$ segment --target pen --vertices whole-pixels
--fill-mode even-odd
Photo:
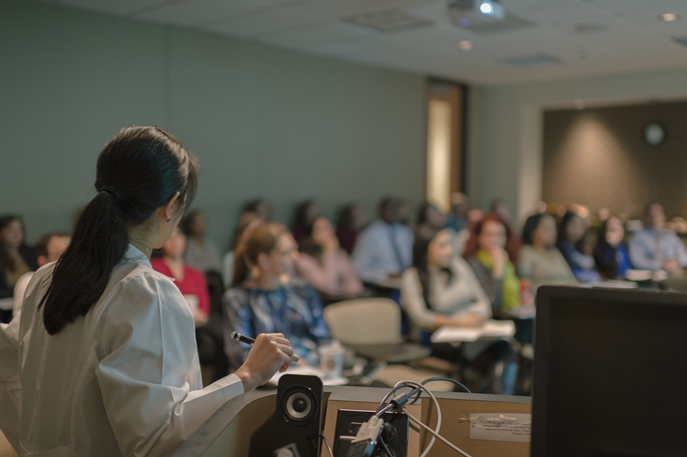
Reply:
[[[248,344],[252,346],[255,342],[255,339],[246,336],[241,334],[234,331],[231,335],[231,338],[244,343]],[[293,354],[291,358],[293,362],[297,362],[301,359],[300,358],[297,354]]]

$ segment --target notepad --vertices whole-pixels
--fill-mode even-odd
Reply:
[[[515,333],[515,325],[513,321],[503,321],[489,320],[481,327],[476,328],[444,326],[439,328],[432,334],[431,341],[435,343],[458,342],[474,342],[481,338],[512,337]]]

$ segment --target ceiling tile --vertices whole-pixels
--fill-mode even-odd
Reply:
[[[326,20],[323,17],[312,14],[294,11],[287,9],[274,9],[252,15],[243,16],[236,19],[231,19],[217,23],[208,23],[207,28],[218,32],[231,34],[246,37],[258,37],[270,34],[292,31],[300,27],[308,25],[313,25]]]
[[[244,1],[229,0],[186,0],[178,3],[166,4],[137,15],[142,19],[146,19],[176,24],[191,25],[195,25],[219,19],[229,19],[234,16],[244,14],[257,12],[264,8]]]
[[[179,0],[60,0],[58,4],[80,7],[120,15],[128,15],[143,10]]]

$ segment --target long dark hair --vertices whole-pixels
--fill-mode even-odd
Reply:
[[[311,256],[318,260],[321,264],[322,261],[323,251],[323,247],[316,243],[313,238],[313,234],[316,224],[320,219],[324,219],[331,224],[330,220],[325,216],[318,216],[312,223],[307,226],[305,231],[304,236],[299,245],[299,250],[300,252]]]
[[[437,235],[447,229],[441,229],[434,231],[417,231],[413,245],[413,254],[412,267],[416,270],[421,285],[423,297],[428,308],[431,309],[430,297],[429,272],[428,263],[427,259],[430,245]],[[455,272],[450,268],[446,268],[441,271],[448,273],[448,277],[447,282],[451,282],[455,277]]]
[[[235,256],[232,283],[233,287],[239,286],[244,282],[250,278],[250,271],[257,263],[260,254],[270,254],[276,247],[280,237],[285,234],[290,234],[290,232],[284,225],[274,222],[267,222],[259,227],[253,232],[245,243],[241,243],[236,249]]]
[[[573,245],[574,248],[579,252],[584,253],[584,248],[585,238],[584,235],[581,239],[574,243],[567,238],[567,234],[566,232],[567,228],[574,220],[576,218],[582,219],[578,214],[572,211],[567,211],[562,218],[559,224],[557,236],[557,246],[561,247],[560,246],[567,242]]]
[[[6,268],[11,271],[15,271],[16,267],[14,257],[12,257],[4,245],[0,245],[0,267]],[[0,216],[0,232],[11,223],[17,221],[21,224],[23,232],[24,226],[22,219],[18,215],[12,214],[8,214]],[[24,242],[22,240],[22,245]]]
[[[56,265],[51,283],[39,306],[44,308],[43,320],[47,332],[52,335],[56,334],[79,317],[86,315],[104,292],[114,267],[123,258],[129,243],[127,228],[139,226],[151,217],[156,210],[166,205],[175,193],[180,192],[178,212],[185,211],[196,195],[198,163],[195,157],[185,149],[179,140],[157,127],[129,127],[123,129],[105,145],[97,160],[95,189],[99,192],[85,207],[77,222],[70,244]]]
[[[522,233],[522,241],[523,245],[533,245],[534,239],[534,233],[538,227],[544,217],[553,217],[545,213],[537,213],[528,217],[524,225]]]
[[[617,261],[616,252],[617,247],[613,247],[607,240],[608,225],[610,220],[615,218],[621,221],[621,219],[614,215],[610,215],[603,223],[598,231],[597,242],[593,252],[593,256],[600,271],[603,274],[610,279],[616,279],[618,275],[619,266]],[[622,240],[618,246],[618,247],[624,243]]]
[[[351,232],[355,232],[361,230],[355,226],[355,222],[353,214],[358,204],[352,203],[344,206],[339,209],[337,216],[337,228],[341,230],[346,230]]]

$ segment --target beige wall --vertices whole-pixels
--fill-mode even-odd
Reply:
[[[25,0],[0,0],[0,213],[12,211],[25,216],[31,241],[46,230],[70,228],[73,211],[93,196],[95,160],[104,143],[125,125],[157,124],[175,134],[200,156],[203,168],[196,206],[209,211],[210,235],[225,249],[242,201],[261,195],[274,202],[277,220],[289,221],[291,208],[298,200],[315,196],[332,216],[337,205],[351,199],[363,202],[372,217],[377,199],[388,193],[398,194],[416,205],[424,196],[425,112],[425,79],[421,76],[283,50],[245,41]]]
[[[519,219],[531,212],[535,203],[542,198],[542,133],[543,111],[548,108],[558,106],[572,107],[575,99],[583,99],[589,104],[609,105],[630,101],[646,101],[656,99],[679,99],[687,96],[687,68],[636,74],[614,75],[565,81],[478,88],[472,96],[472,117],[470,131],[473,136],[468,156],[470,175],[469,189],[474,203],[486,206],[491,199],[498,197],[506,199]]]
[[[604,208],[625,217],[640,217],[644,204],[650,201],[662,202],[669,216],[687,213],[687,181],[684,174],[687,169],[687,131],[684,124],[687,119],[687,102],[666,102],[574,110],[551,110],[544,113],[543,168],[543,198],[548,202],[584,204],[594,212]],[[653,121],[663,125],[667,132],[664,142],[656,147],[647,144],[643,136],[645,126]]]

